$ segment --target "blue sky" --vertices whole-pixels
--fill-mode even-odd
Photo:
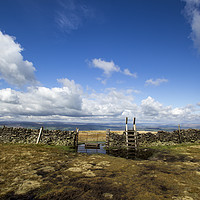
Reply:
[[[167,122],[182,123],[186,122],[195,123],[200,123],[200,96],[199,89],[200,81],[199,77],[200,71],[200,0],[98,0],[94,1],[90,0],[1,0],[0,6],[0,120],[28,120],[34,121],[61,120],[69,122],[122,122],[126,116],[131,117],[137,117],[139,122]]]

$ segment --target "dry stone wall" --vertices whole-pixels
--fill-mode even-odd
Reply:
[[[34,144],[36,143],[39,133],[39,129],[32,129],[20,128],[6,127],[2,127],[4,128],[0,128],[0,143],[17,143]],[[42,133],[41,138],[39,143],[42,144],[55,145],[70,146],[74,146],[74,142],[76,137],[76,132],[72,131],[51,130],[50,130],[43,130]]]
[[[200,140],[200,130],[196,129],[190,129],[186,130],[181,130],[179,134],[179,131],[168,132],[164,131],[158,131],[158,133],[156,134],[151,133],[151,132],[143,134],[138,134],[138,142],[141,143],[145,143],[162,142],[160,143],[171,142],[176,143],[189,142],[193,143],[194,142]]]
[[[190,129],[186,130],[181,130],[179,134],[179,131],[168,132],[164,131],[158,131],[157,134],[154,134],[150,132],[142,134],[138,133],[137,136],[138,141],[139,145],[146,145],[154,143],[164,143],[162,144],[171,143],[180,143],[189,142],[193,143],[197,141],[200,141],[200,130],[196,129]],[[125,132],[121,135],[119,135],[114,133],[110,133],[109,138],[109,147],[118,147],[118,148],[122,147],[126,147],[126,139]]]
[[[111,132],[109,135],[109,147],[121,147],[126,146],[126,136],[125,132],[121,135],[114,133]]]
[[[137,137],[139,145],[142,145],[156,143],[176,143],[193,142],[200,141],[200,130],[196,129],[190,129],[186,130],[176,131],[170,132],[162,131],[158,131],[157,135],[150,132],[143,134],[139,134],[139,132]],[[39,129],[14,128],[12,127],[4,127],[0,129],[0,143],[16,143],[35,144],[37,140],[39,133]],[[39,143],[44,144],[52,145],[73,146],[75,145],[76,136],[76,132],[74,131],[49,130],[43,130],[41,138]],[[118,148],[126,146],[126,137],[125,132],[121,135],[110,132],[109,137],[109,147]]]

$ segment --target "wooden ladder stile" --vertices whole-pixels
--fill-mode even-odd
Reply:
[[[127,151],[130,152],[136,152],[138,149],[138,140],[137,136],[136,123],[135,124],[136,119],[134,116],[133,123],[133,130],[128,130],[128,124],[127,126],[128,120],[127,116],[126,118],[126,130],[125,128],[126,136],[126,141]]]

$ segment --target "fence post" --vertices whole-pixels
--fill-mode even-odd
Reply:
[[[128,117],[125,118],[126,123],[125,130],[127,133],[128,129]]]
[[[78,141],[79,129],[77,127],[76,130],[74,141],[74,146],[77,147],[78,145]]]
[[[133,121],[133,130],[135,130],[136,122],[136,118],[134,116]]]
[[[127,149],[128,147],[128,118],[127,116],[125,120],[126,122],[125,132],[126,134],[126,139]]]
[[[179,143],[182,143],[182,138],[180,128],[180,123],[178,126],[179,139]]]
[[[43,128],[44,127],[41,127],[39,133],[36,143],[37,145],[39,142],[42,134]]]
[[[135,150],[139,149],[138,148],[138,140],[137,136],[136,123],[136,119],[134,116],[133,123],[134,136],[135,144]]]
[[[110,133],[110,129],[106,129],[106,147],[109,148],[109,143]]]

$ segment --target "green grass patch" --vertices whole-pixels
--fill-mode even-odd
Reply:
[[[67,146],[57,145],[41,145],[41,147],[50,148],[58,149],[59,150],[63,150],[69,152],[75,152],[75,148],[71,146]]]
[[[178,144],[174,143],[152,143],[151,145],[147,146],[142,146],[141,144],[140,148],[147,148],[147,147],[152,149],[163,150],[172,150],[182,147],[186,147],[198,145],[200,144],[200,142],[195,142],[197,143],[182,143]]]

